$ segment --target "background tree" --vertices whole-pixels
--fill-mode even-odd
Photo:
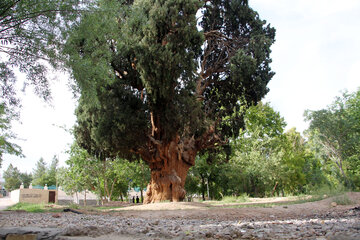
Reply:
[[[35,168],[33,170],[33,185],[36,185],[45,186],[45,184],[48,186],[56,186],[57,184],[57,168],[59,160],[56,156],[54,156],[50,165],[48,166],[44,159],[40,158],[36,164]]]
[[[129,175],[128,177],[130,181],[130,186],[135,188],[136,187],[140,189],[140,194],[141,202],[145,201],[144,200],[144,195],[143,193],[150,179],[150,170],[146,164],[146,163],[141,160],[140,161],[136,161],[127,163],[128,167],[127,169],[126,167],[126,172],[127,170]],[[123,163],[126,164],[126,162]]]
[[[241,132],[240,137],[234,142],[235,152],[235,157],[229,161],[233,165],[237,165],[238,173],[241,177],[240,183],[242,184],[242,188],[241,192],[245,192],[252,196],[263,196],[266,194],[271,194],[272,189],[280,188],[282,173],[281,156],[280,156],[284,139],[284,135],[283,135],[286,124],[280,114],[272,109],[269,104],[264,104],[260,103],[255,107],[250,107],[245,114],[245,130]]]
[[[25,74],[24,88],[29,84],[33,86],[36,93],[47,101],[51,98],[47,70],[49,66],[58,68],[62,62],[58,53],[59,45],[61,45],[66,37],[66,31],[72,23],[77,20],[82,11],[85,11],[87,6],[91,1],[71,0],[65,0],[61,1],[53,0],[1,0],[0,5],[0,132],[0,164],[3,153],[21,155],[21,150],[19,146],[10,141],[16,137],[10,131],[10,121],[18,119],[19,115],[18,109],[20,106],[20,102],[17,96],[16,77],[14,71],[15,70]]]
[[[304,115],[306,120],[310,122],[308,133],[310,138],[321,146],[320,150],[323,152],[324,162],[335,165],[338,171],[337,175],[340,177],[341,181],[346,187],[353,188],[359,187],[360,181],[359,183],[360,150],[359,146],[360,140],[360,125],[359,121],[360,111],[360,89],[356,92],[352,93],[344,93],[341,97],[337,97],[333,103],[325,109],[314,111],[307,110]]]
[[[55,155],[54,155],[51,163],[47,169],[46,174],[46,179],[48,186],[57,186],[57,173],[59,160],[57,156]]]
[[[66,34],[66,30],[79,16],[86,7],[88,3],[79,0],[67,0],[63,1],[47,0],[2,0],[0,4],[0,51],[2,54],[2,59],[0,59],[0,68],[1,84],[5,87],[6,91],[2,89],[5,94],[1,97],[6,98],[12,103],[15,91],[14,87],[15,79],[13,72],[14,67],[27,75],[25,84],[31,84],[35,87],[35,91],[45,99],[50,98],[50,91],[46,74],[47,66],[43,60],[55,67],[60,63],[56,49],[59,44],[63,43],[63,38]]]
[[[29,188],[30,184],[31,183],[32,183],[33,178],[31,173],[26,173],[26,172],[24,173],[20,173],[20,176],[19,177],[22,184],[23,182],[24,188]]]
[[[144,173],[143,167],[137,163],[130,163],[126,160],[117,158],[112,161],[103,161],[88,154],[88,152],[80,147],[79,147],[76,142],[71,147],[69,151],[70,158],[66,162],[68,168],[62,170],[60,178],[60,185],[69,193],[88,190],[94,191],[98,195],[102,202],[107,201],[121,199],[122,201],[127,194],[130,179],[144,189],[145,186],[143,180],[148,180],[146,177],[146,170]]]
[[[222,152],[213,150],[211,151],[208,150],[203,152],[196,157],[196,161],[195,165],[190,170],[188,175],[186,179],[186,183],[185,188],[189,193],[200,193],[204,202],[206,199],[206,195],[208,199],[219,199],[226,195],[229,187],[228,184],[227,171],[233,171],[233,169],[228,168],[228,162],[226,154]]]
[[[306,184],[306,172],[304,171],[306,162],[310,160],[312,156],[307,150],[307,146],[304,139],[299,132],[298,133],[294,127],[286,132],[282,149],[280,153],[281,155],[281,165],[282,169],[280,178],[282,186],[282,191],[285,191],[286,193],[295,194],[304,193]]]
[[[20,177],[20,172],[15,166],[14,168],[12,164],[11,163],[5,172],[4,170],[3,177],[5,181],[5,186],[4,184],[5,189],[9,192],[20,188],[21,182],[22,184]]]
[[[65,162],[68,166],[67,168],[63,168],[59,174],[59,184],[67,193],[71,194],[83,191],[90,190],[94,190],[98,195],[101,200],[103,195],[100,188],[101,183],[99,177],[101,169],[98,165],[96,160],[93,159],[85,150],[81,148],[75,143],[70,147],[69,154],[69,159]],[[84,204],[86,204],[86,200],[85,198]]]
[[[77,111],[78,125],[75,131],[78,143],[92,155],[104,160],[118,156],[129,158],[142,158],[151,168],[151,179],[147,189],[145,203],[167,200],[178,201],[185,197],[184,185],[188,169],[195,164],[195,156],[203,149],[218,147],[227,143],[229,137],[236,137],[243,126],[243,109],[258,102],[268,91],[266,86],[274,74],[270,69],[270,47],[274,41],[275,30],[261,20],[256,12],[249,7],[247,0],[224,1],[220,0],[201,1],[195,0],[107,1],[97,0],[97,9],[101,10],[83,16],[80,23],[75,26],[64,50],[69,59],[68,63],[81,95],[80,103]],[[202,15],[199,29],[197,23],[197,13]]]
[[[285,126],[285,122],[278,112],[274,111],[268,103],[264,104],[260,102],[257,106],[253,106],[248,109],[245,114],[244,119],[246,125],[245,130],[241,130],[239,137],[231,141],[231,146],[233,150],[230,154],[219,153],[215,155],[208,151],[197,160],[197,164],[190,170],[190,175],[191,187],[197,188],[197,192],[204,196],[208,187],[210,198],[220,198],[231,195],[235,196],[239,196],[243,194],[260,197],[267,196],[304,193],[311,183],[313,188],[316,183],[311,181],[317,178],[319,184],[323,183],[320,172],[320,166],[304,140],[298,132],[293,128],[284,133]],[[210,184],[206,187],[207,182]]]
[[[57,176],[59,187],[62,190],[67,194],[70,195],[74,194],[77,190],[77,188],[73,186],[75,185],[72,180],[74,180],[73,179],[69,177],[68,172],[69,172],[68,168],[64,167],[60,167],[57,172]]]

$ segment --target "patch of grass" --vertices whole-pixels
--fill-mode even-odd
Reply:
[[[40,204],[22,203],[18,203],[14,205],[6,209],[6,210],[11,211],[22,210],[28,212],[34,212],[32,213],[39,212],[45,212],[45,204]]]
[[[222,202],[229,203],[237,203],[248,202],[249,200],[249,198],[247,194],[245,193],[239,196],[225,196],[222,200]]]
[[[336,187],[334,187],[327,185],[323,185],[319,187],[310,191],[310,194],[314,196],[320,196],[323,198],[324,198],[341,195],[345,193],[348,190],[342,185],[340,185]]]
[[[330,197],[334,197],[333,202],[334,202],[338,205],[349,205],[353,203],[349,198],[347,194],[345,193],[350,190],[346,188],[342,185],[339,185],[335,187],[327,186],[329,185],[324,185],[317,189],[313,191],[312,190],[312,195],[316,197],[322,198],[322,199]]]
[[[281,205],[278,203],[257,203],[255,204],[236,205],[231,205],[223,206],[223,208],[271,208],[277,205]]]
[[[245,204],[233,205],[223,206],[226,208],[271,208],[277,206],[285,206],[289,205],[300,204],[308,202],[313,202],[318,201],[323,199],[322,197],[318,196],[302,196],[304,197],[299,197],[297,200],[291,201],[278,202],[270,203],[257,203]]]
[[[353,203],[346,194],[341,194],[343,195],[336,196],[334,199],[334,203],[335,201],[337,205],[348,205],[353,204]]]
[[[79,204],[73,203],[71,203],[68,208],[75,209],[79,209],[80,208]]]

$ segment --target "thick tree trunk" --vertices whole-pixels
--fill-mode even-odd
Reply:
[[[193,138],[183,142],[177,137],[176,139],[166,144],[157,143],[156,148],[148,159],[146,159],[149,164],[151,171],[151,180],[147,187],[146,195],[144,200],[144,204],[165,201],[171,201],[175,202],[182,201],[185,197],[186,193],[184,187],[187,174],[190,167],[194,165],[196,153],[197,153]]]

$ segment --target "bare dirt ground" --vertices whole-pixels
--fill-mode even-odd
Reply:
[[[261,199],[250,199],[250,202],[240,203],[232,203],[220,205],[208,202],[183,202],[175,203],[171,202],[132,206],[117,208],[106,210],[98,214],[106,214],[131,218],[156,219],[162,218],[173,219],[203,219],[226,220],[230,221],[244,219],[262,220],[267,219],[287,219],[302,218],[326,214],[330,212],[343,212],[360,205],[360,192],[351,192],[346,194],[351,202],[349,205],[337,205],[335,208],[332,204],[336,197],[327,198],[319,201],[294,204],[290,203],[297,199],[294,197],[271,198]],[[281,205],[268,207],[257,207],[258,203],[265,204],[281,203]],[[249,206],[253,204],[257,205]]]
[[[0,211],[0,239],[5,239],[10,234],[26,235],[35,234],[38,239],[58,239],[69,240],[80,239],[84,240],[95,239],[113,240],[144,239],[184,239],[188,240],[203,239],[258,239],[264,240],[291,239],[328,240],[360,240],[360,193],[346,193],[347,205],[335,205],[334,202],[342,203],[341,198],[333,197],[318,201],[299,203],[294,204],[294,198],[251,199],[245,203],[201,202],[160,203],[156,204],[140,205],[124,203],[110,203],[110,209],[97,208],[77,209],[83,215],[75,212],[39,213],[29,213],[22,211]]]

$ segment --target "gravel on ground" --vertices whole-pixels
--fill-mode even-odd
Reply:
[[[239,209],[231,208],[209,208],[199,205],[199,209],[171,210],[128,210],[97,213],[87,212],[80,214],[70,212],[52,213],[30,213],[19,211],[0,211],[0,238],[4,239],[9,232],[24,231],[30,234],[33,228],[39,239],[148,239],[303,239],[326,240],[351,240],[360,239],[360,193],[350,193],[353,204],[344,206],[331,206],[331,199],[318,202],[278,206],[271,208],[243,208]],[[304,206],[314,208],[305,210]]]

